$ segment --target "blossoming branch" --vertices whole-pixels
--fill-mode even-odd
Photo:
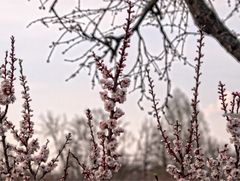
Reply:
[[[127,56],[126,50],[129,46],[131,33],[131,29],[130,27],[132,20],[131,15],[133,12],[133,4],[129,1],[127,1],[128,7],[129,7],[127,11],[128,14],[124,28],[125,34],[122,45],[119,52],[120,57],[116,64],[114,68],[110,69],[106,66],[101,58],[92,53],[96,63],[97,70],[101,73],[102,77],[100,80],[101,85],[103,90],[100,92],[100,96],[104,104],[104,109],[108,115],[108,119],[100,121],[99,128],[95,134],[92,123],[93,119],[91,112],[89,109],[85,112],[88,120],[88,125],[90,130],[91,138],[90,161],[91,164],[87,165],[80,163],[75,155],[73,155],[78,162],[82,169],[82,172],[86,180],[97,180],[95,181],[110,180],[112,177],[114,172],[116,172],[120,169],[121,165],[119,159],[120,155],[117,150],[118,146],[118,137],[125,131],[119,125],[119,120],[124,114],[123,110],[117,104],[122,104],[126,101],[127,89],[130,84],[130,79],[123,76],[123,71],[125,67],[125,63]]]
[[[62,152],[66,145],[70,142],[71,138],[70,134],[66,136],[66,140],[63,146],[59,151],[59,154],[52,160],[48,161],[49,155],[48,141],[44,145],[40,147],[39,141],[35,133],[34,126],[34,122],[32,121],[33,111],[31,108],[30,103],[32,101],[29,92],[30,88],[27,84],[27,79],[23,72],[22,60],[17,59],[15,56],[15,41],[14,37],[11,37],[11,51],[8,58],[8,52],[6,52],[5,60],[1,67],[1,78],[2,80],[0,90],[0,129],[1,143],[4,157],[0,159],[0,178],[7,180],[16,180],[16,178],[23,180],[36,180],[44,178],[48,174],[57,166],[58,157]],[[14,64],[19,61],[20,77],[19,77],[22,88],[22,98],[24,102],[22,106],[22,117],[19,129],[16,128],[15,122],[10,121],[7,116],[8,110],[11,104],[15,103],[15,91],[14,86],[16,65]],[[10,133],[13,137],[15,141],[10,141],[7,136]]]

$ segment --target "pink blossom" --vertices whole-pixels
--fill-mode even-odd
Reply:
[[[110,140],[112,141],[108,142],[106,146],[108,150],[113,150],[113,152],[116,148],[118,144],[116,139],[113,139],[115,140]]]
[[[130,79],[128,78],[124,78],[124,79],[120,81],[120,84],[121,88],[128,88],[130,84]]]
[[[124,112],[122,111],[123,110],[117,107],[113,115],[114,118],[117,119],[118,119],[124,115]]]
[[[108,92],[106,91],[100,91],[100,96],[103,102],[104,101],[108,99]]]
[[[120,134],[124,132],[124,129],[119,127],[118,127],[113,130],[113,134],[116,136],[120,136]]]
[[[98,139],[102,140],[102,138],[103,140],[105,136],[105,132],[103,131],[98,131],[97,133]]]
[[[126,89],[118,88],[115,90],[117,91],[112,94],[112,98],[117,102],[122,103],[126,101]]]
[[[100,126],[99,124],[100,129],[104,130],[105,129],[109,126],[108,125],[106,121],[100,121]]]
[[[115,119],[109,119],[107,122],[107,124],[110,129],[114,129],[117,125],[117,120]]]
[[[115,103],[111,100],[105,100],[104,105],[104,107],[107,112],[111,112],[114,108],[115,107]]]

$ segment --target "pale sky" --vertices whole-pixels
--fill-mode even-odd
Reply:
[[[49,50],[48,45],[58,37],[56,31],[47,29],[41,25],[36,24],[27,29],[26,26],[32,21],[43,16],[47,12],[39,11],[36,3],[25,0],[2,0],[0,8],[0,54],[2,61],[4,58],[5,50],[9,49],[10,43],[10,36],[14,35],[16,39],[16,53],[18,57],[24,60],[24,69],[25,73],[28,78],[32,99],[33,99],[32,106],[35,115],[34,119],[39,121],[39,116],[46,113],[49,109],[56,115],[66,113],[69,118],[73,118],[76,114],[83,115],[86,108],[93,109],[103,107],[98,95],[99,85],[92,91],[91,86],[90,79],[85,72],[81,72],[80,75],[68,82],[64,80],[76,69],[75,65],[64,62],[60,52],[56,51],[52,59],[51,63],[47,64],[46,61]],[[238,63],[220,47],[216,41],[209,37],[205,37],[205,45],[203,52],[205,56],[203,60],[202,72],[200,92],[200,97],[201,101],[200,106],[201,110],[204,111],[206,119],[209,123],[212,135],[220,140],[228,141],[225,129],[225,121],[222,117],[222,113],[219,107],[217,91],[217,87],[219,79],[226,84],[229,91],[234,91],[239,90],[240,64]],[[126,103],[123,107],[126,113],[124,119],[130,122],[129,128],[135,131],[139,130],[144,119],[148,116],[146,112],[150,110],[149,103],[145,102],[146,108],[145,112],[139,110],[137,106],[137,101],[139,97],[136,92],[129,95]],[[194,70],[177,64],[173,68],[172,75],[173,87],[178,87],[189,96],[191,95],[191,89],[194,84],[193,77]],[[18,101],[15,105],[10,107],[10,111],[9,118],[16,120],[20,120],[20,116],[21,102]],[[193,41],[186,50],[187,54],[194,58],[197,43]],[[230,22],[232,27],[238,28],[239,22],[239,18],[234,22]]]

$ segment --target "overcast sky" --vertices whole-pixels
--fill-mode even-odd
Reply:
[[[25,0],[2,0],[0,8],[0,53],[1,59],[4,59],[5,51],[10,47],[10,36],[14,35],[16,39],[16,53],[18,57],[24,60],[24,71],[28,78],[32,99],[33,99],[32,106],[34,110],[35,120],[38,120],[40,114],[45,114],[48,110],[56,114],[62,114],[66,113],[69,118],[74,117],[75,114],[84,115],[85,108],[98,108],[102,107],[102,103],[99,98],[98,93],[98,86],[93,91],[91,88],[90,78],[86,75],[86,72],[81,72],[79,76],[68,82],[64,81],[76,68],[74,65],[64,62],[60,53],[55,53],[51,63],[47,64],[46,59],[49,52],[49,44],[56,39],[58,34],[54,30],[50,30],[40,25],[36,25],[26,28],[31,21],[43,16],[47,12],[39,11],[36,3]],[[235,90],[240,90],[240,83],[239,79],[240,75],[240,64],[238,63],[220,47],[216,41],[209,37],[206,37],[204,51],[205,56],[202,68],[203,75],[201,79],[200,98],[201,99],[200,108],[204,111],[206,120],[208,121],[211,129],[211,134],[221,140],[226,140],[225,122],[222,118],[222,113],[219,108],[217,90],[218,81],[220,80],[226,84],[229,91]],[[139,110],[136,103],[139,97],[136,93],[128,95],[128,100],[124,107],[126,114],[124,119],[130,122],[131,129],[135,131],[139,129],[142,121],[147,117],[147,113]],[[183,92],[190,96],[193,83],[193,70],[186,67],[174,65],[172,73],[173,79],[173,87],[177,87],[183,90]],[[15,105],[10,107],[10,118],[15,120],[20,119],[21,102],[19,100]],[[195,55],[196,42],[192,45],[186,48],[186,52],[191,56]],[[233,28],[237,23],[239,26],[239,18],[236,23],[232,23]],[[149,105],[147,102],[143,104]]]

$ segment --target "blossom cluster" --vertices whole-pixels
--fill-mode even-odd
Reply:
[[[240,107],[240,92],[232,92],[232,99],[230,103],[231,108],[228,111],[228,103],[226,103],[226,98],[227,94],[225,92],[225,85],[220,82],[219,83],[219,98],[221,102],[223,112],[225,113],[223,114],[226,118],[227,122],[227,130],[231,135],[230,142],[236,145],[240,146],[240,115],[239,111]]]
[[[14,44],[15,42],[14,37],[11,37],[11,50],[9,58],[6,52],[5,62],[1,65],[1,77],[2,81],[0,87],[0,131],[1,143],[3,154],[3,158],[0,159],[0,179],[11,180],[16,180],[16,178],[23,180],[35,180],[44,178],[46,174],[50,173],[53,169],[57,166],[58,156],[52,160],[48,161],[49,155],[48,140],[45,145],[41,146],[38,139],[35,135],[34,128],[34,122],[32,121],[33,111],[30,106],[31,98],[29,92],[30,88],[27,84],[27,80],[23,72],[22,60],[17,59],[15,56],[15,48]],[[23,90],[21,92],[23,101],[22,110],[22,120],[21,118],[19,129],[17,129],[15,123],[8,119],[7,115],[10,104],[14,103],[15,99],[15,94],[14,86],[16,65],[14,64],[18,61],[19,62],[20,72],[19,80]],[[64,145],[68,144],[71,138],[69,134]],[[11,134],[14,140],[14,141],[9,140],[12,139],[6,136]],[[63,151],[60,149],[59,154]]]
[[[130,84],[130,78],[123,76],[123,71],[127,55],[126,50],[129,46],[130,41],[131,31],[130,25],[132,21],[131,15],[133,12],[133,6],[131,2],[127,1],[129,6],[128,11],[128,15],[126,24],[124,25],[125,35],[123,41],[122,47],[120,48],[119,55],[120,53],[119,61],[116,62],[115,68],[110,69],[106,66],[101,58],[93,54],[96,64],[97,70],[101,73],[102,77],[99,81],[103,91],[100,91],[100,96],[104,104],[104,109],[109,117],[105,120],[101,120],[99,123],[99,128],[95,131],[93,130],[92,119],[93,121],[92,115],[90,110],[86,110],[86,115],[88,119],[88,125],[90,129],[91,134],[91,138],[90,159],[91,164],[87,166],[84,164],[80,164],[84,177],[89,180],[110,180],[112,177],[114,172],[116,172],[120,169],[121,165],[119,159],[121,156],[118,152],[119,136],[124,132],[123,128],[119,126],[119,119],[124,115],[124,111],[117,104],[122,104],[126,101],[127,89]]]
[[[235,114],[233,115],[229,115],[229,119],[230,119],[227,123],[227,130],[231,135],[230,142],[235,144],[236,145],[240,145],[240,116],[239,114]]]
[[[11,51],[9,56],[7,51],[6,53],[4,62],[1,66],[0,71],[0,75],[2,79],[1,83],[0,94],[0,105],[7,105],[14,102],[16,98],[15,97],[14,92],[15,92],[13,83],[15,80],[16,79],[14,75],[15,67],[15,63],[17,60],[17,58],[15,56],[15,49],[14,45],[15,41],[14,37],[11,37]],[[9,61],[8,62],[8,57],[11,60]]]

